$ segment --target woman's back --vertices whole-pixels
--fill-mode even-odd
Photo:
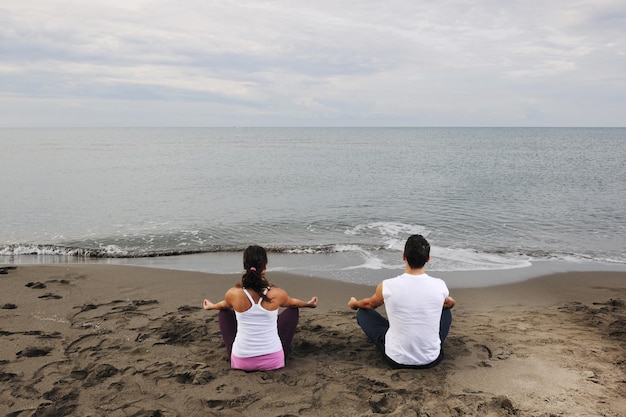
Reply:
[[[241,291],[248,300],[251,305],[244,311],[238,311],[235,307],[235,311],[237,322],[237,334],[234,341],[232,353],[239,357],[250,357],[273,353],[280,351],[282,347],[277,328],[278,308],[271,310],[264,307],[263,304],[268,304],[272,307],[271,302],[263,301],[259,296],[256,301],[245,288]]]

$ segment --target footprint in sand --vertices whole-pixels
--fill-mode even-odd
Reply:
[[[16,356],[21,357],[39,357],[48,355],[52,350],[52,348],[48,347],[29,347],[24,350],[16,353]]]
[[[37,298],[44,299],[61,299],[62,297],[62,296],[51,293],[47,293],[45,294],[40,296]]]

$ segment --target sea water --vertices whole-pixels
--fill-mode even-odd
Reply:
[[[180,128],[0,129],[2,191],[0,209],[0,264],[104,262],[226,273],[241,272],[241,251],[249,244],[260,244],[270,251],[270,269],[358,282],[371,282],[401,273],[403,243],[410,234],[423,234],[432,245],[431,272],[484,271],[497,284],[529,265],[545,262],[562,262],[584,268],[626,270],[626,128]]]

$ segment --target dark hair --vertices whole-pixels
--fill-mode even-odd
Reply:
[[[255,245],[251,245],[244,250],[243,257],[243,264],[245,271],[242,277],[241,284],[244,288],[251,289],[261,296],[264,301],[270,301],[271,299],[264,294],[271,285],[265,277],[265,270],[267,263],[267,253],[263,247]]]
[[[430,246],[427,240],[421,235],[411,235],[406,242],[404,251],[404,255],[407,262],[412,269],[416,269],[421,268],[425,265],[429,258],[430,250]]]

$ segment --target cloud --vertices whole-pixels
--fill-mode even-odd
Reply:
[[[121,122],[133,125],[448,125],[621,125],[624,121],[611,115],[626,111],[626,59],[626,5],[618,1],[393,1],[330,1],[308,2],[278,1],[122,1],[0,1],[0,108],[13,109],[0,115],[0,126],[34,125],[116,125]],[[595,94],[592,101],[600,107],[591,112],[583,102]],[[67,101],[75,104],[64,111]]]

